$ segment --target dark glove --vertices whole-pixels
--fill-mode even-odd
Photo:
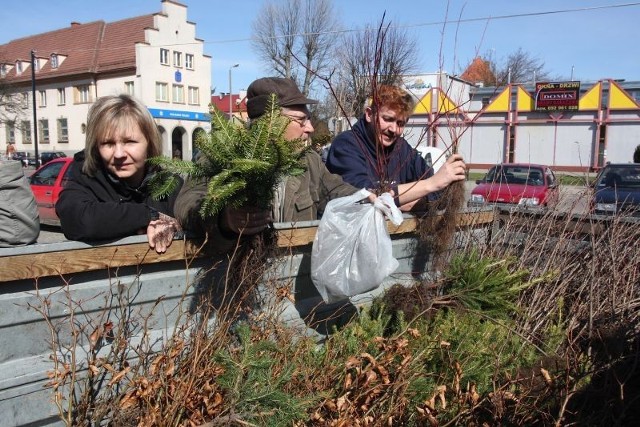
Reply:
[[[221,231],[226,234],[231,233],[239,235],[253,235],[259,233],[268,227],[272,220],[271,214],[269,210],[252,206],[244,206],[237,208],[227,207],[222,210],[219,219],[219,226]]]

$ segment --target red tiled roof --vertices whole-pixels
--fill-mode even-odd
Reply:
[[[15,65],[6,76],[7,80],[17,83],[31,80],[31,68],[24,70],[22,74],[16,76],[15,61],[20,60],[30,62],[32,49],[34,49],[37,57],[49,59],[36,73],[37,78],[53,78],[78,74],[103,72],[129,68],[135,68],[135,42],[145,42],[144,28],[153,28],[153,14],[107,23],[100,21],[83,24],[73,24],[69,27],[10,41],[8,44],[0,45],[0,62]],[[51,68],[50,55],[55,53],[67,58],[59,59],[59,67],[55,69]]]
[[[110,71],[124,67],[135,67],[136,63],[135,48],[136,43],[146,43],[144,29],[153,27],[153,14],[137,17],[106,24],[103,33],[101,42],[97,67],[98,72]]]
[[[495,77],[492,71],[489,63],[480,57],[476,57],[462,74],[461,78],[467,81],[474,82],[472,83],[491,81],[495,81]]]
[[[211,102],[215,107],[221,111],[225,112],[229,112],[229,97],[228,93],[223,95],[211,95]],[[241,100],[239,95],[232,94],[232,99],[231,97],[232,105],[232,110],[235,112],[246,112],[246,97]],[[238,103],[239,99],[241,101]]]

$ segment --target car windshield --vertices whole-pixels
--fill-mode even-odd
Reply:
[[[53,163],[49,163],[44,167],[40,170],[32,175],[30,179],[31,184],[36,185],[54,185],[57,178],[64,164],[63,162],[57,162]]]
[[[631,167],[623,166],[615,167],[617,166],[609,166],[604,169],[597,180],[596,185],[600,187],[615,187],[635,189],[640,189],[640,165]]]
[[[498,182],[510,184],[517,184],[535,186],[541,186],[544,184],[543,173],[542,169],[537,167],[521,166],[515,166],[499,165],[491,169],[486,176],[486,182]]]

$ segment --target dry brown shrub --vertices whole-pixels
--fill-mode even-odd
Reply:
[[[556,415],[559,425],[570,420],[582,424],[636,423],[640,421],[640,414],[635,403],[639,398],[638,346],[640,334],[640,245],[640,230],[637,219],[623,216],[604,218],[572,213],[562,214],[552,211],[538,215],[503,214],[501,231],[485,252],[494,256],[516,255],[523,266],[540,276],[551,272],[555,280],[543,282],[522,293],[519,304],[523,311],[518,323],[519,332],[544,349],[549,354],[563,361],[560,371],[565,373],[564,389],[557,392],[563,397],[559,401]]]
[[[464,206],[465,202],[465,184],[463,180],[450,185],[442,191],[439,200],[429,203],[427,212],[419,218],[417,230],[420,242],[430,248],[432,252],[434,269],[438,270],[446,264],[446,256],[449,252],[456,232],[456,215]]]
[[[411,366],[413,357],[409,347],[409,340],[405,337],[398,337],[387,339],[380,337],[374,341],[380,354],[376,357],[368,353],[363,353],[349,357],[343,364],[337,396],[325,400],[318,409],[313,412],[310,418],[310,425],[328,426],[343,425],[380,426],[387,425],[403,425],[413,410],[407,406],[410,402],[406,393],[414,367]]]

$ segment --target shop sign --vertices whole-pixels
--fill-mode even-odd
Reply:
[[[577,111],[579,105],[580,81],[571,81],[569,82],[542,82],[536,83],[535,94],[535,102],[534,109],[537,111],[563,111],[572,110]]]

